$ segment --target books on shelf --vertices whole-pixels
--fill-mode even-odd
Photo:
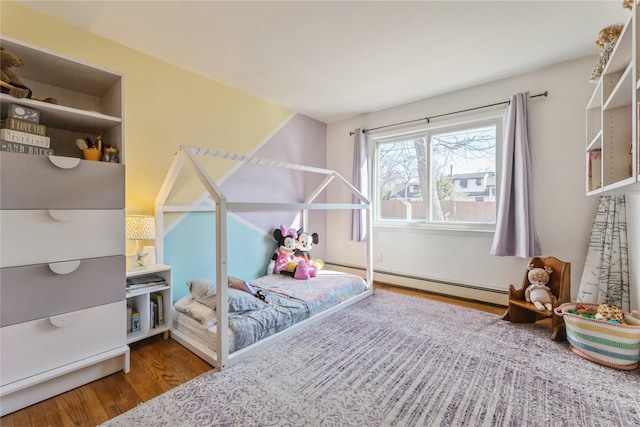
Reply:
[[[49,148],[39,147],[31,145],[17,143],[5,141],[0,140],[0,151],[4,151],[9,152],[22,154],[41,155],[53,155],[54,153],[53,149]]]
[[[13,117],[7,117],[4,121],[3,127],[12,130],[37,135],[46,136],[46,126],[41,124]]]
[[[0,139],[9,142],[24,144],[45,148],[50,148],[50,137],[44,136],[23,132],[18,131],[5,128],[1,128],[0,131]]]
[[[167,284],[166,280],[162,277],[156,274],[149,274],[147,275],[127,278],[126,283],[126,290],[132,290],[152,286],[166,285]]]
[[[140,313],[136,312],[132,312],[131,325],[131,332],[136,332],[140,331]]]
[[[131,305],[127,305],[127,333],[131,333],[132,331],[132,313],[133,315],[132,307]]]
[[[14,117],[10,115],[1,121],[0,138],[0,151],[3,151],[22,154],[40,155],[42,156],[55,154],[50,147],[50,139],[46,135],[46,125],[39,124],[37,120],[28,120],[21,117]],[[31,119],[36,116],[30,116]]]
[[[156,329],[157,319],[157,305],[152,299],[150,302],[150,312],[149,310],[150,316],[150,328],[154,329],[155,327]]]
[[[26,107],[22,105],[12,103],[8,105],[7,110],[7,117],[18,118],[27,121],[35,123],[39,123],[40,117],[40,112],[35,109],[30,107]]]
[[[155,320],[156,325],[164,325],[163,300],[163,294],[159,292],[155,292],[150,294],[151,301],[155,304],[154,311],[156,313]]]

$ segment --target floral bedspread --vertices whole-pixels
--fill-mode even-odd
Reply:
[[[285,295],[302,301],[308,306],[309,316],[319,313],[365,291],[366,283],[361,277],[351,274],[328,270],[321,270],[318,276],[305,280],[299,280],[285,275],[273,274],[249,281],[250,285],[256,289],[262,289]]]

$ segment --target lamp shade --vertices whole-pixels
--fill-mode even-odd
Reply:
[[[126,238],[132,240],[151,240],[156,238],[155,221],[154,216],[138,215],[126,215]]]

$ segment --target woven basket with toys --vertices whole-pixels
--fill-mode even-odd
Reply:
[[[608,367],[624,370],[631,370],[637,368],[640,357],[640,311],[633,311],[633,314],[620,310],[615,306],[607,304],[575,303],[575,302],[562,304],[555,309],[555,313],[564,318],[567,338],[571,350],[583,358]]]

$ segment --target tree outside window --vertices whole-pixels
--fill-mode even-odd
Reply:
[[[498,143],[500,122],[495,121],[454,126],[434,131],[427,130],[408,136],[375,140],[376,152],[377,222],[398,221],[437,223],[479,223],[494,224],[496,208],[496,147]]]

